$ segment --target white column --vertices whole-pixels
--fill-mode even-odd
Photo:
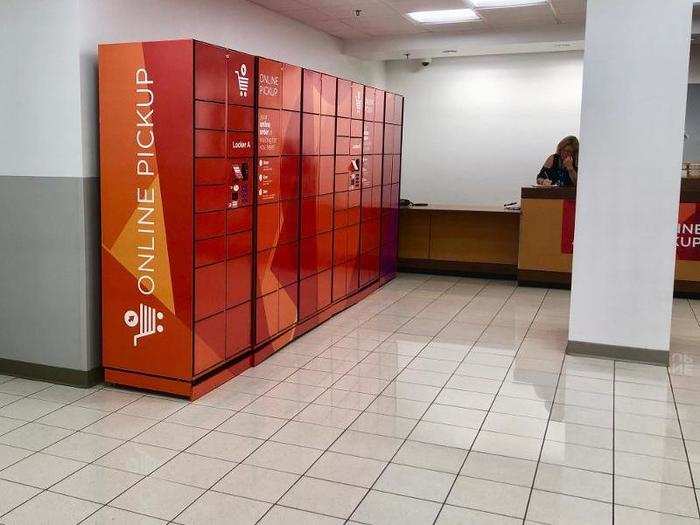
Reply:
[[[568,353],[583,353],[662,363],[668,363],[675,256],[675,245],[687,86],[692,0],[588,0],[585,43],[580,151]]]

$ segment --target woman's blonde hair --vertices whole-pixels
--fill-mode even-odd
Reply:
[[[564,148],[569,147],[573,150],[574,165],[578,165],[579,142],[576,136],[571,135],[564,138],[560,141],[557,147],[556,153],[560,155]]]

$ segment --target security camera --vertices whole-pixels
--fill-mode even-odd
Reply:
[[[424,58],[420,60],[423,67],[428,67],[432,62],[432,58]]]

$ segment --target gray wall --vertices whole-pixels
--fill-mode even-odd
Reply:
[[[100,366],[99,323],[99,214],[97,208],[99,197],[98,179],[69,177],[26,177],[0,176],[0,358],[85,371]]]

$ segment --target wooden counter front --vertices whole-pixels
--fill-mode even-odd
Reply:
[[[518,256],[519,212],[506,210],[501,207],[477,206],[451,206],[431,205],[423,207],[405,207],[400,209],[399,234],[399,269],[406,271],[426,271],[467,275],[510,277],[515,277],[517,273]]]
[[[571,279],[572,255],[561,252],[561,244],[563,213],[563,202],[576,197],[575,188],[543,187],[522,188],[521,202],[520,238],[518,260],[518,281],[522,284],[557,286],[569,285]]]
[[[571,278],[572,254],[562,252],[562,237],[564,201],[576,199],[576,188],[527,187],[522,189],[519,250],[518,259],[518,283],[526,285],[557,286],[564,287],[570,286]],[[690,260],[676,260],[675,288],[676,294],[695,296],[700,296],[700,261]],[[700,203],[700,179],[682,179],[680,203]]]

